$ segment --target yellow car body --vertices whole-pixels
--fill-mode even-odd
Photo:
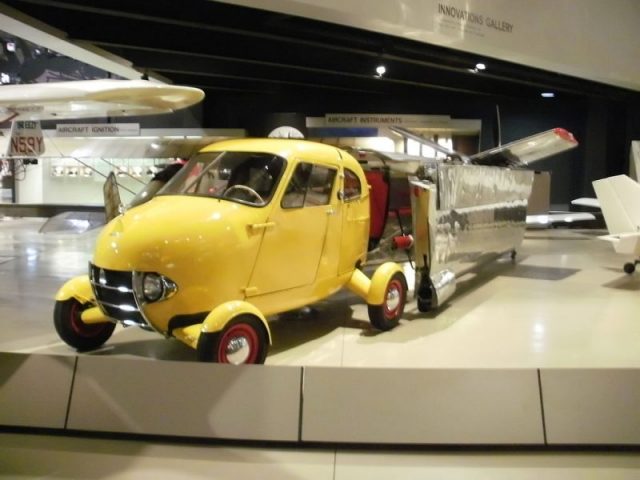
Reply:
[[[327,297],[346,285],[384,315],[393,314],[389,327],[395,324],[406,299],[406,283],[397,264],[388,263],[379,268],[372,283],[359,269],[366,259],[369,230],[369,188],[362,168],[351,155],[334,147],[300,140],[256,139],[238,139],[209,145],[153,199],[127,211],[107,224],[98,237],[89,275],[70,280],[56,295],[58,317],[70,316],[69,309],[61,313],[66,302],[74,301],[82,305],[72,313],[80,318],[53,318],[63,340],[79,349],[95,347],[102,337],[94,332],[97,341],[75,342],[69,337],[82,336],[84,326],[95,331],[118,322],[154,330],[168,337],[174,336],[197,350],[200,360],[262,363],[267,350],[236,358],[231,354],[245,346],[242,339],[249,333],[249,342],[269,343],[271,338],[266,317],[310,304]],[[231,185],[231,178],[244,165],[250,165],[252,174],[270,187],[261,191],[247,182]],[[225,344],[218,345],[226,330],[237,323]],[[211,348],[224,349],[228,354],[210,355]],[[149,300],[149,292],[155,295],[162,292],[159,299]],[[213,338],[208,343],[203,340],[204,335]],[[387,327],[378,320],[378,328]]]

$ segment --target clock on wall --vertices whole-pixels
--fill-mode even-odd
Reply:
[[[304,138],[304,134],[294,127],[290,126],[280,126],[271,131],[268,135],[269,138],[287,138],[302,139]]]

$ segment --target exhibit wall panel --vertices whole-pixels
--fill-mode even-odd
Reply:
[[[482,369],[465,370],[453,369],[379,369],[306,367],[305,372],[302,423],[302,441],[408,444],[500,444],[544,445],[544,435],[537,374],[537,370],[499,369],[488,370]]]
[[[258,0],[224,0],[229,3],[280,12],[382,33],[477,54],[632,89],[640,90],[640,63],[630,60],[637,57],[637,47],[640,43],[640,4],[635,0],[543,0],[388,0],[381,2],[365,2],[359,0],[272,0],[268,3]]]
[[[541,388],[544,406],[547,440],[550,445],[574,444],[579,445],[595,445],[599,444],[634,445],[640,444],[640,371],[636,369],[544,369],[540,370]]]
[[[640,369],[414,369],[241,366],[114,357],[106,355],[80,357],[0,353],[0,429],[10,427],[178,437],[299,443],[431,445],[519,445],[523,446],[602,445],[640,446]]]
[[[77,430],[124,433],[251,440],[298,441],[300,394],[302,376],[300,367],[288,367],[238,366],[190,362],[154,361],[82,356],[79,360],[69,414],[68,428]]]
[[[50,428],[61,429],[65,428],[66,413],[73,380],[76,357],[72,356],[35,355],[1,352],[0,357],[0,425],[40,428]]]

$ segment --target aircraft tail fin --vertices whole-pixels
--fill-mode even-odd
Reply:
[[[618,175],[594,181],[593,186],[601,208],[608,230],[611,235],[618,235],[624,233],[634,233],[640,231],[640,184],[625,175]]]

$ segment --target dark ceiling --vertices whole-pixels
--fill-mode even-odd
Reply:
[[[131,61],[141,72],[150,71],[156,72],[178,84],[200,87],[208,93],[223,92],[278,94],[284,91],[304,95],[327,94],[409,95],[427,92],[457,93],[504,98],[539,98],[540,92],[550,90],[561,96],[596,97],[619,101],[638,96],[638,92],[618,88],[417,42],[282,14],[241,7],[205,0],[93,0],[7,0],[5,4],[67,33],[69,39],[87,41]],[[382,79],[374,78],[375,66],[384,63],[388,71]],[[484,61],[488,67],[484,72],[470,72],[478,61]]]

